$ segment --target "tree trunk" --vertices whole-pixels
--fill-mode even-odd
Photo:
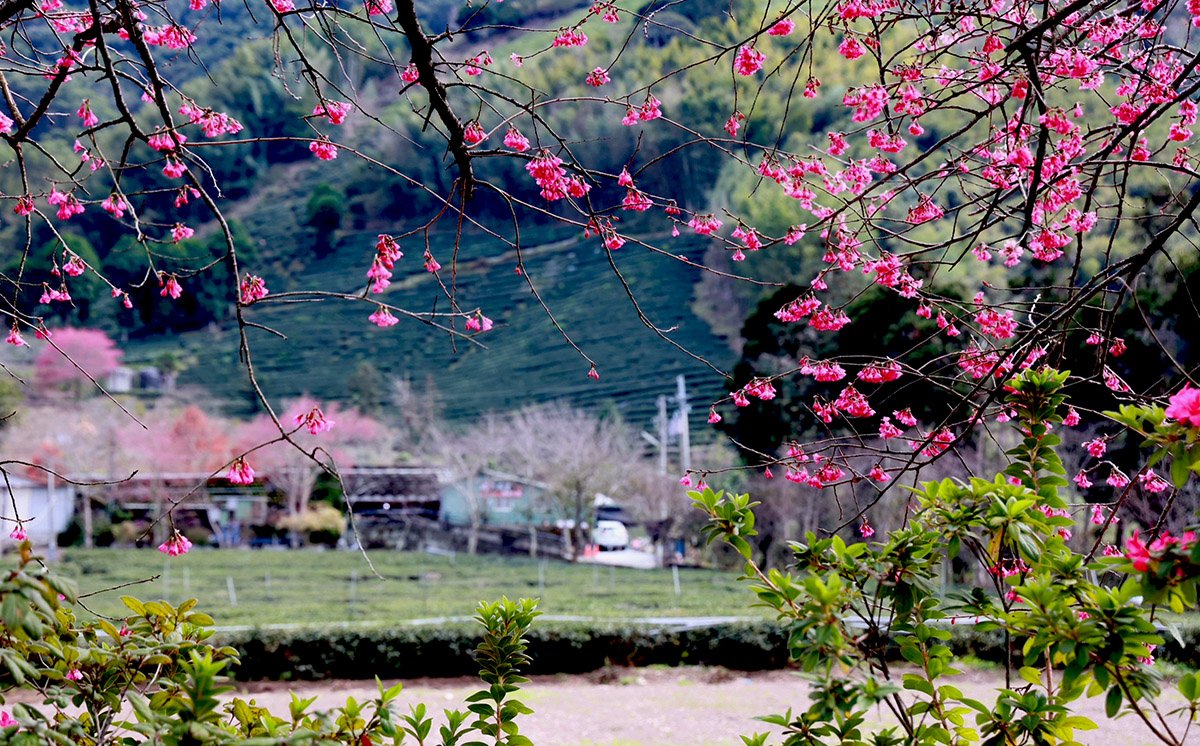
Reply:
[[[574,502],[574,509],[573,524],[569,531],[571,538],[571,560],[573,563],[579,560],[584,543],[584,537],[582,524],[583,514],[583,496],[576,492]]]
[[[89,549],[94,548],[94,530],[92,500],[90,493],[84,492],[82,498],[83,528],[83,532],[84,548]]]

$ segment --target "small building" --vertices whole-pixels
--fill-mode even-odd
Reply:
[[[133,390],[136,373],[133,369],[125,366],[119,366],[110,373],[107,378],[107,388],[110,393],[128,393]]]
[[[544,484],[487,468],[476,475],[446,484],[442,490],[440,518],[444,524],[466,526],[472,523],[473,506],[477,507],[481,526],[501,527],[552,526],[558,518],[541,499],[548,487]]]
[[[155,520],[170,506],[174,506],[172,524],[195,542],[212,541],[220,546],[239,546],[252,540],[259,533],[255,527],[267,527],[270,522],[270,493],[274,488],[261,474],[252,485],[231,485],[224,476],[198,472],[140,473],[89,489],[87,498],[92,506],[106,506],[128,515],[125,528],[130,529],[130,535],[117,538],[121,542],[137,536],[139,542],[154,544],[164,539],[169,524]],[[145,530],[153,526],[155,536],[146,535]]]
[[[137,385],[140,389],[151,391],[158,391],[163,389],[163,377],[158,368],[150,366],[139,370]]]
[[[441,492],[444,475],[441,469],[425,466],[359,466],[342,469],[341,475],[345,490],[345,502],[355,514],[391,513],[397,515],[414,515],[436,520],[438,516],[442,498]]]
[[[8,536],[15,526],[14,521],[19,517],[30,541],[35,545],[45,545],[68,528],[74,516],[76,496],[74,487],[57,482],[52,478],[37,481],[9,473],[7,482],[12,496],[4,495],[0,502],[0,516],[3,520],[3,530],[0,534],[4,541],[9,541]]]
[[[358,532],[355,537],[362,547],[373,548],[408,549],[433,546],[435,535],[441,531],[438,523],[442,485],[446,477],[441,469],[428,466],[358,466],[341,470],[345,502],[355,517]]]

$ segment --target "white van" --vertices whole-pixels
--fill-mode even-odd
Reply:
[[[611,520],[597,520],[592,532],[592,544],[596,545],[602,550],[621,550],[629,548],[630,538],[626,527],[622,522]]]

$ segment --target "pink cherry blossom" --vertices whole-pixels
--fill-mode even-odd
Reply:
[[[1165,414],[1169,418],[1176,421],[1185,426],[1195,428],[1200,428],[1200,388],[1194,388],[1190,383],[1170,398]]]
[[[62,269],[65,274],[72,277],[78,277],[84,274],[87,268],[81,257],[73,252],[68,252],[67,255],[69,257],[63,265]]]
[[[172,557],[186,554],[192,547],[192,542],[176,530],[173,530],[171,535],[166,541],[159,545],[158,550],[163,553]]]
[[[255,476],[254,470],[244,458],[238,458],[232,464],[226,474],[226,478],[231,484],[242,485],[248,485],[253,483]]]
[[[344,122],[347,115],[351,108],[350,104],[346,102],[325,102],[317,105],[313,110],[313,115],[327,118],[331,124],[340,125]]]
[[[15,325],[10,328],[10,330],[5,340],[7,344],[18,347],[24,346],[28,346],[28,344],[21,335],[16,325]]]
[[[195,230],[181,223],[176,223],[171,232],[174,243],[178,243],[191,237],[195,234]]]
[[[334,421],[326,418],[320,407],[315,406],[308,410],[300,413],[294,417],[293,422],[296,426],[305,428],[310,434],[314,436],[332,429],[334,425]]]
[[[783,18],[768,29],[767,34],[773,36],[788,36],[795,30],[795,23],[789,18]]]
[[[839,54],[848,60],[854,60],[862,56],[866,51],[862,44],[853,36],[846,36],[838,47]]]
[[[728,119],[724,127],[725,130],[730,137],[736,137],[745,119],[744,115],[737,111],[734,111]]]
[[[269,292],[262,277],[251,275],[245,275],[240,284],[240,295],[241,303],[246,304],[251,304],[266,297]]]
[[[370,315],[369,320],[373,323],[382,328],[386,328],[394,325],[398,323],[398,319],[386,307],[380,306],[377,310]]]
[[[736,53],[734,65],[735,72],[743,76],[751,76],[761,70],[766,58],[764,54],[752,46],[747,45],[739,48]]]
[[[160,296],[165,297],[169,297],[173,299],[178,299],[182,293],[182,289],[175,275],[168,275],[164,278],[161,273],[159,279],[163,286],[160,291]]]
[[[587,45],[588,39],[587,35],[577,28],[561,29],[552,43],[552,47],[574,47]]]
[[[336,159],[338,156],[338,146],[326,139],[309,142],[309,149],[318,159],[327,161]]]
[[[530,141],[516,129],[510,127],[505,136],[503,142],[505,146],[519,153],[525,153],[530,147]]]
[[[487,134],[478,122],[471,121],[464,129],[463,136],[464,142],[469,146],[474,146],[486,139]]]
[[[77,116],[82,120],[82,124],[85,129],[93,127],[99,124],[99,118],[95,115],[91,109],[89,100],[84,99],[77,111]]]
[[[181,178],[188,168],[177,158],[168,157],[165,161],[162,171],[163,175],[169,178],[176,179]]]
[[[181,133],[173,132],[160,131],[148,137],[147,142],[151,148],[161,152],[169,152],[173,151],[182,145],[187,141],[187,137]]]

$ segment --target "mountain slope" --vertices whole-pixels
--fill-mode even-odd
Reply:
[[[361,302],[332,301],[251,308],[248,318],[288,336],[286,341],[257,329],[250,330],[256,368],[264,388],[274,400],[308,393],[323,399],[346,400],[348,379],[360,362],[369,361],[388,376],[433,381],[450,420],[465,420],[489,410],[503,411],[529,403],[561,399],[592,409],[613,401],[632,423],[644,424],[652,418],[658,394],[674,393],[675,375],[686,374],[695,401],[702,404],[722,394],[721,375],[672,346],[643,324],[598,242],[558,230],[541,235],[541,245],[522,250],[528,273],[563,329],[598,363],[601,379],[587,378],[588,364],[568,345],[530,291],[524,278],[514,274],[515,260],[497,240],[464,240],[458,258],[457,293],[465,309],[478,306],[497,323],[495,329],[478,337],[486,350],[407,318],[391,329],[379,329],[366,320],[374,306]],[[725,370],[733,357],[727,345],[689,311],[700,272],[679,261],[635,247],[632,243],[612,256],[647,316],[681,345]],[[196,363],[183,372],[180,383],[202,385],[237,408],[249,397],[237,359],[235,330],[226,327],[133,342],[127,347],[132,358],[149,359],[165,348],[180,346]],[[267,279],[273,291],[309,289],[359,290],[374,247],[374,234],[346,235],[333,254],[312,263],[289,281]],[[432,277],[422,269],[419,246],[411,245],[397,267],[395,283],[385,296],[388,302],[416,311],[448,309],[448,301]],[[680,237],[673,246],[681,255],[699,261],[704,246],[698,240]],[[447,265],[442,274],[449,283],[449,248],[434,244],[434,253]],[[703,419],[703,406],[693,416]]]

